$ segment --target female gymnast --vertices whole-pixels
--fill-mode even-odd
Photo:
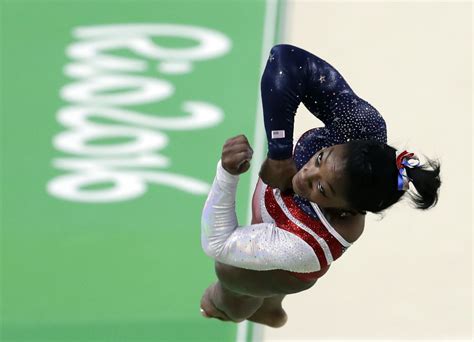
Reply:
[[[201,312],[204,317],[236,322],[240,322],[246,319],[273,327],[280,327],[286,323],[287,316],[281,305],[284,295],[300,292],[310,288],[363,232],[366,212],[378,213],[390,207],[408,193],[417,209],[428,209],[437,203],[440,184],[440,162],[428,159],[423,165],[414,153],[399,151],[386,144],[387,140],[385,121],[375,108],[356,95],[336,69],[320,58],[300,48],[289,45],[277,45],[272,48],[261,82],[261,89],[265,126],[268,142],[268,153],[260,171],[260,177],[253,196],[251,225],[239,226],[235,211],[235,196],[239,175],[249,169],[253,152],[245,136],[241,135],[230,139],[225,143],[217,167],[217,173],[202,213],[201,242],[205,253],[215,259],[215,268],[218,281],[207,288],[201,300]],[[326,127],[312,129],[303,134],[293,150],[293,129],[296,110],[301,101]]]

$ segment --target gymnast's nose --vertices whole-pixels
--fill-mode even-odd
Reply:
[[[318,168],[314,166],[305,166],[303,169],[304,173],[303,171],[302,177],[303,181],[311,187],[312,187],[312,183],[319,178],[319,174],[320,174],[319,168]]]

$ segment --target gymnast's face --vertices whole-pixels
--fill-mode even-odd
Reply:
[[[315,203],[324,208],[349,209],[350,207],[345,199],[344,194],[345,185],[347,182],[345,172],[346,161],[345,160],[345,146],[341,144],[319,150],[299,171],[292,179],[293,190],[297,194]]]

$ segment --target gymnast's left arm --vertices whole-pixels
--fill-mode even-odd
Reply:
[[[201,245],[205,253],[217,261],[228,265],[256,271],[281,270],[304,273],[315,272],[321,269],[317,258],[313,250],[306,242],[295,235],[270,223],[263,223],[244,226],[239,226],[235,209],[235,197],[239,176],[231,174],[222,167],[221,159],[218,163],[216,175],[202,213],[201,222]]]
[[[306,273],[319,271],[321,269],[318,259],[313,250],[304,240],[272,223],[264,223],[245,226],[239,226],[235,210],[235,197],[240,173],[247,169],[249,165],[245,166],[251,157],[250,147],[245,137],[241,136],[229,140],[224,146],[221,159],[218,163],[216,175],[204,207],[201,220],[201,244],[205,253],[219,262],[237,267],[258,271],[281,270]]]

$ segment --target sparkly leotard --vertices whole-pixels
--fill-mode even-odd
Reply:
[[[204,252],[218,261],[238,267],[256,270],[283,269],[303,280],[314,280],[326,272],[331,262],[335,260],[350,246],[327,221],[318,206],[297,195],[282,195],[278,189],[272,189],[259,181],[253,202],[254,218],[251,225],[239,227],[235,211],[235,195],[238,179],[224,170],[219,162],[215,179],[203,211],[201,241]],[[325,61],[306,51],[291,45],[277,45],[272,48],[261,82],[261,89],[265,126],[268,142],[268,157],[274,159],[294,158],[298,170],[320,149],[352,140],[376,140],[386,144],[386,123],[376,109],[355,94],[337,70]],[[293,137],[294,117],[297,108],[301,102],[319,119],[324,123],[325,127],[311,129],[301,136],[293,151]]]

